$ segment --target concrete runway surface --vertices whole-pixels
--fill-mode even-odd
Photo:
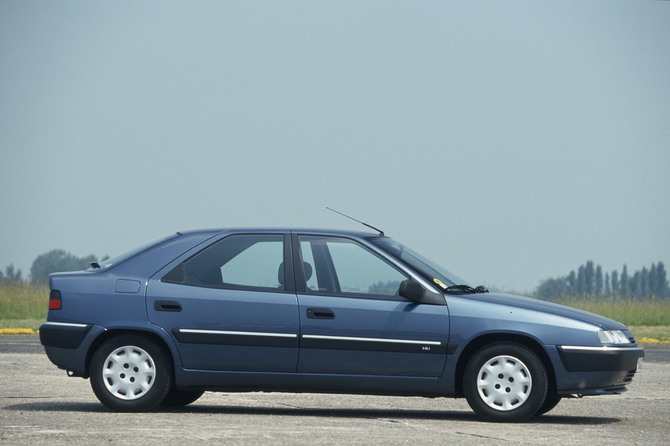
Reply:
[[[307,444],[508,444],[670,444],[670,345],[646,345],[647,357],[642,371],[637,374],[628,392],[621,395],[564,400],[548,414],[523,424],[484,423],[472,413],[465,400],[345,395],[266,393],[207,393],[194,404],[181,409],[137,414],[121,414],[108,411],[94,396],[88,380],[68,377],[48,361],[36,335],[8,336],[0,336],[0,444],[60,444],[79,445],[102,444],[180,444],[272,444],[284,445]]]

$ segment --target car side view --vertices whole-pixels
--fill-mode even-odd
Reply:
[[[51,274],[48,319],[40,328],[40,339],[50,360],[70,376],[88,378],[99,401],[114,411],[148,411],[161,406],[182,406],[194,402],[206,391],[246,392],[259,391],[371,394],[466,398],[472,409],[485,420],[519,422],[548,412],[566,397],[614,394],[626,391],[645,354],[625,325],[598,315],[533,299],[489,292],[483,287],[474,287],[384,234],[323,230],[242,228],[181,232],[118,257],[95,263],[87,271]]]

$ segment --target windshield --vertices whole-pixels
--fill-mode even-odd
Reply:
[[[149,243],[137,248],[117,256],[98,262],[97,266],[98,265],[100,269],[105,269],[123,262],[143,252],[166,241],[176,237],[180,234],[177,233],[156,241]],[[94,265],[93,269],[97,269]]]
[[[460,285],[468,285],[468,283],[462,279],[407,247],[396,241],[388,237],[376,237],[369,239],[372,243],[391,255],[397,258],[413,268],[425,279],[430,282],[435,284],[443,290],[451,286]]]

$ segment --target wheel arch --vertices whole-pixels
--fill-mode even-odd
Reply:
[[[177,365],[176,356],[176,351],[170,346],[168,341],[162,336],[154,331],[137,328],[112,328],[104,331],[92,342],[87,351],[85,362],[85,372],[86,378],[90,376],[90,370],[92,358],[94,354],[100,346],[109,340],[115,337],[127,335],[133,335],[142,336],[156,343],[172,361],[174,366],[172,367],[174,376],[174,369]]]
[[[519,334],[509,333],[487,333],[471,340],[462,351],[458,359],[455,371],[455,395],[459,397],[464,396],[463,385],[463,373],[468,362],[475,352],[481,348],[489,344],[503,342],[514,342],[522,345],[532,350],[540,359],[545,367],[549,386],[548,393],[556,393],[556,375],[554,371],[553,365],[548,355],[542,346],[533,338]]]

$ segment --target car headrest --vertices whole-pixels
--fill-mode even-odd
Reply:
[[[311,277],[313,273],[313,269],[311,265],[307,262],[303,262],[303,268],[305,276],[305,281],[308,281]],[[278,278],[279,284],[284,285],[285,272],[284,265],[283,261],[278,268]]]

